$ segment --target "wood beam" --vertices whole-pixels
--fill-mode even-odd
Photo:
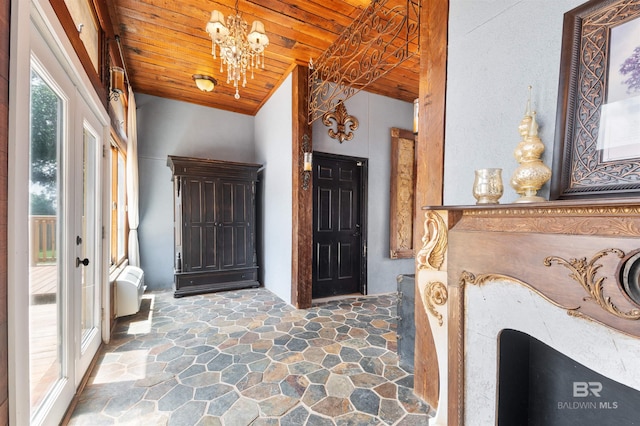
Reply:
[[[447,44],[449,0],[422,0],[420,15],[421,26],[420,43],[420,69],[418,134],[416,140],[416,177],[413,246],[417,249],[422,246],[424,215],[423,206],[441,206],[443,201],[443,180],[446,82]],[[424,306],[416,287],[416,339],[414,392],[433,408],[437,407],[439,395],[438,368],[433,338]]]
[[[416,218],[420,215],[418,223],[423,223],[421,207],[426,206],[441,206],[443,201],[443,190],[445,111],[448,19],[448,0],[423,0],[421,11],[420,62],[419,103],[419,118],[418,122],[419,132],[417,136],[417,165]],[[415,243],[419,243],[422,236],[420,227],[416,227]]]
[[[292,152],[292,251],[292,269],[291,304],[299,309],[305,309],[311,307],[312,299],[312,248],[313,241],[312,205],[312,184],[310,176],[307,189],[303,189],[303,137],[308,137],[308,149],[312,150],[311,127],[308,123],[308,111],[307,107],[309,94],[308,83],[309,68],[297,65],[292,72],[293,99],[292,110],[293,117],[292,124],[293,129]]]

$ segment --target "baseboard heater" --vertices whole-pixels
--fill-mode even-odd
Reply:
[[[123,270],[116,279],[116,317],[121,317],[135,314],[139,311],[143,294],[146,288],[144,284],[144,271],[139,267],[128,265]]]

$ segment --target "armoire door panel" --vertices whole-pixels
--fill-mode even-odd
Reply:
[[[226,268],[233,267],[235,264],[233,248],[234,244],[234,236],[233,227],[224,225],[221,229],[221,267]]]
[[[217,204],[216,200],[216,196],[215,185],[214,181],[204,181],[204,188],[203,193],[204,195],[203,206],[201,206],[201,210],[204,217],[204,221],[208,223],[214,223],[216,219],[215,214],[215,209],[210,208],[210,206],[214,206]]]
[[[205,228],[205,237],[204,244],[202,245],[204,252],[204,260],[203,258],[204,265],[207,270],[213,270],[218,268],[218,261],[217,238],[217,227],[213,224]]]
[[[221,202],[219,206],[220,208],[220,222],[227,224],[233,222],[234,198],[234,184],[231,182],[222,182],[220,186],[221,188]]]
[[[220,252],[223,254],[222,265],[223,268],[228,268],[248,266],[248,259],[253,259],[252,237],[247,231],[252,213],[253,196],[252,185],[242,182],[225,182],[221,184],[222,198],[225,202],[225,207],[222,212],[221,222],[223,231],[223,235],[220,240],[221,244]]]
[[[201,198],[200,181],[190,179],[186,181],[184,189],[186,195],[185,200],[188,202],[185,206],[185,220],[189,222],[200,222],[201,220],[200,216],[201,208]]]
[[[245,226],[236,226],[234,229],[234,256],[235,254],[234,264],[239,267],[248,265],[248,252],[247,240],[248,242],[247,227]]]
[[[189,248],[185,251],[183,262],[184,271],[194,271],[213,270],[218,269],[215,221],[215,211],[207,206],[213,206],[216,198],[215,181],[211,179],[201,179],[189,178],[185,188],[186,210],[184,218],[186,228],[184,244]]]
[[[185,240],[187,250],[185,251],[184,266],[185,270],[201,270],[204,266],[202,246],[203,247],[202,229],[197,226],[188,228],[187,237]]]
[[[234,188],[234,200],[233,204],[234,208],[232,214],[232,218],[233,222],[238,223],[246,223],[248,220],[248,207],[247,205],[250,201],[250,197],[248,197],[250,188],[248,188],[246,184],[242,183],[237,183]]]

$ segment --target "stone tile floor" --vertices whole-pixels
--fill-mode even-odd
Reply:
[[[175,299],[171,292],[145,294],[140,313],[119,320],[110,343],[104,346],[88,382],[69,421],[70,425],[138,424],[143,425],[223,425],[227,426],[262,425],[428,425],[429,407],[413,394],[413,376],[399,367],[396,351],[396,294],[345,299],[316,304],[309,310],[296,310],[267,290],[260,288],[208,294]]]

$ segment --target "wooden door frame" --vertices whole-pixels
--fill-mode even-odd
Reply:
[[[448,18],[449,0],[422,0],[420,12],[421,27],[420,46],[419,128],[423,130],[416,136],[416,181],[414,211],[414,248],[420,247],[424,217],[423,205],[440,206],[443,201],[444,146]],[[309,94],[308,79],[309,69],[303,65],[297,65],[292,72],[292,262],[291,304],[297,308],[302,309],[311,307],[312,253],[312,200],[309,190],[302,189],[303,161],[302,141],[305,136],[309,138],[309,145],[312,150],[312,133],[308,118],[308,104]],[[433,371],[438,366],[433,353],[433,339],[425,317],[416,320],[417,326],[426,331],[417,344],[423,348],[425,371]],[[417,382],[429,384],[416,386],[416,393],[431,403],[437,404],[437,384],[424,379],[420,371],[416,376]],[[422,302],[418,300],[416,308],[424,310]]]
[[[367,229],[368,219],[368,159],[366,158],[349,156],[331,153],[313,151],[314,162],[318,158],[357,162],[361,163],[360,189],[360,197],[359,201],[360,205],[360,213],[361,241],[360,276],[360,283],[359,290],[365,296],[368,292],[368,279],[367,266],[368,255],[367,251],[368,239]],[[311,236],[313,248],[313,234],[315,217],[312,216],[312,231]],[[313,196],[311,202],[313,212]],[[313,195],[314,186],[311,189]]]

